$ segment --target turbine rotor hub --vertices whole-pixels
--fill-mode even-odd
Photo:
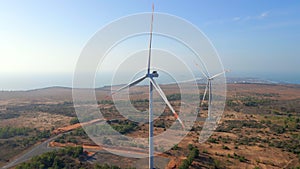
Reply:
[[[152,73],[152,77],[158,77],[159,75],[157,71],[153,71]]]

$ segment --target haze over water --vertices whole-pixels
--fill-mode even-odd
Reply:
[[[72,87],[73,74],[55,74],[49,75],[13,75],[9,76],[9,75],[0,76],[0,90],[10,91],[17,90],[29,90],[55,86],[66,87]],[[299,74],[275,74],[269,73],[253,74],[245,73],[241,74],[233,73],[232,74],[228,73],[226,77],[253,78],[257,78],[263,80],[267,80],[279,83],[283,83],[300,84]],[[110,85],[111,75],[107,75],[96,78],[96,87],[101,87]],[[165,76],[160,76],[157,82],[166,84],[175,82],[169,77]],[[124,81],[121,80],[120,83],[124,85]]]

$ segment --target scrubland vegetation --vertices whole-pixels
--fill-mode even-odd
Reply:
[[[200,122],[194,125],[191,132],[179,143],[169,150],[164,153],[169,160],[174,162],[172,166],[176,168],[280,168],[296,168],[300,166],[300,86],[240,84],[229,85],[228,95],[224,114],[215,132],[205,143],[201,144],[197,140],[202,123]],[[55,124],[52,130],[47,130],[42,128],[35,128],[27,125],[21,126],[5,125],[7,121],[14,119],[21,119],[26,113],[31,112],[37,113],[42,112],[48,113],[50,117],[56,115],[62,115],[69,118],[63,126],[75,124],[79,122],[76,117],[72,102],[67,101],[53,103],[26,103],[18,105],[11,104],[7,105],[2,105],[0,111],[0,148],[7,153],[0,153],[0,165],[7,163],[19,153],[24,152],[35,144],[51,137],[51,131],[57,128]],[[79,147],[70,147],[43,154],[34,158],[28,162],[20,165],[16,168],[119,168],[108,160],[106,166],[105,163],[98,164],[94,162],[91,163],[89,157],[80,145]],[[101,99],[98,102],[99,107],[104,116],[113,129],[123,134],[130,135],[147,133],[147,127],[144,126],[130,120],[126,120],[117,110],[110,99]],[[94,144],[89,138],[81,127],[56,138],[54,141],[61,144],[72,143],[75,145],[90,144]],[[156,120],[154,124],[156,131],[162,130],[167,128],[175,121],[165,120],[173,114],[166,108],[165,112]],[[148,99],[140,98],[130,101],[139,111],[146,111],[148,107]],[[180,108],[180,103],[181,95],[170,90],[167,97],[173,105]],[[110,131],[98,125],[94,125],[87,129],[95,131],[99,134]],[[207,110],[207,104],[205,101],[201,110],[204,114]],[[111,140],[106,138],[108,143]],[[139,148],[138,143],[135,147]]]

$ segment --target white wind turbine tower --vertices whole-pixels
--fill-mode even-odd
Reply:
[[[208,72],[207,74],[203,72],[201,67],[196,63],[195,63],[196,65],[207,80],[206,86],[205,89],[202,100],[200,104],[201,108],[203,104],[208,90],[208,97],[209,95],[208,102],[208,118],[210,121],[211,117],[211,111],[212,95],[212,80],[217,77],[227,72],[229,72],[229,70],[226,70],[220,73],[216,74],[212,76],[209,76]]]
[[[153,91],[153,87],[155,88],[161,97],[172,112],[177,120],[179,121],[182,126],[183,130],[184,129],[184,125],[180,118],[171,105],[163,91],[154,79],[158,77],[159,76],[157,72],[158,71],[155,71],[151,72],[151,49],[152,45],[153,25],[154,5],[152,5],[152,14],[150,30],[149,52],[148,58],[148,62],[147,71],[145,75],[146,76],[141,77],[134,81],[118,89],[114,92],[113,91],[112,95],[115,94],[124,89],[129,88],[138,84],[144,80],[149,78],[149,167],[150,169],[154,168],[154,157],[153,138]]]

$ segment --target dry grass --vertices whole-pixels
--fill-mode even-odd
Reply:
[[[30,112],[26,113],[23,113],[20,117],[9,119],[5,119],[0,121],[0,126],[6,126],[21,127],[36,128],[40,130],[50,130],[50,129],[64,126],[68,125],[70,120],[71,120],[71,117],[63,116],[64,115],[51,114],[43,112]]]

